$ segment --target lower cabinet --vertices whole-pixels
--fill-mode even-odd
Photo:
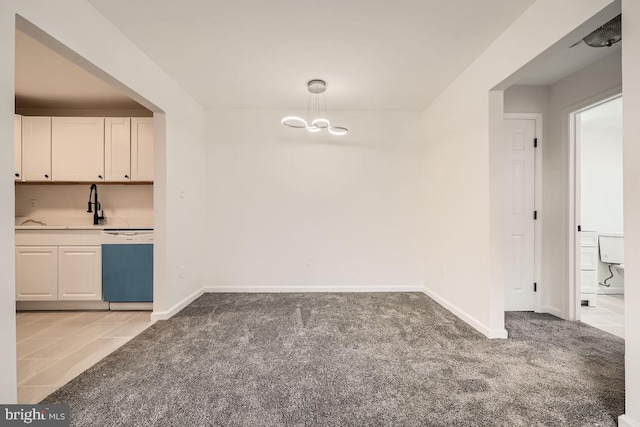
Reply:
[[[102,300],[101,265],[101,246],[16,246],[16,301],[91,301]]]
[[[33,247],[16,247],[16,300],[21,301],[39,301],[58,300],[57,287],[58,253],[58,247]]]
[[[62,246],[58,248],[58,273],[57,294],[58,300],[78,300],[85,301],[102,300],[102,295],[101,246]]]
[[[597,301],[598,279],[598,255],[597,236],[596,232],[590,231],[584,231],[580,233],[581,244],[580,249],[580,274],[581,296],[581,301],[586,301],[589,306],[595,306]]]

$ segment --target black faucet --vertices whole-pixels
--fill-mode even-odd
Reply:
[[[101,206],[98,200],[98,193],[96,184],[92,184],[90,188],[90,194],[88,204],[88,208],[87,213],[93,213],[93,225],[99,225],[99,220],[103,220],[105,219],[103,210],[101,215],[98,214],[99,210],[101,210]],[[91,199],[92,193],[94,196],[94,200],[92,203]],[[92,211],[92,204],[94,205],[95,211]]]

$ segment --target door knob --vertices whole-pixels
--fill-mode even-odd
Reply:
[[[129,179],[129,175],[127,175],[123,176],[127,179]]]
[[[103,176],[102,175],[98,175],[99,180],[100,179],[103,179]]]
[[[48,176],[50,175],[46,174],[43,176],[47,179],[50,177]]]
[[[20,174],[19,173],[15,173],[15,177],[20,177]]]

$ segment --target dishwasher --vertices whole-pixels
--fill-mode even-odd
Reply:
[[[102,233],[102,275],[103,301],[109,302],[113,309],[126,309],[127,304],[118,308],[118,303],[148,303],[153,301],[153,229],[104,229]]]

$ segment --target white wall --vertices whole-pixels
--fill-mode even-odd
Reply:
[[[418,130],[419,113],[383,112],[335,112],[332,120],[348,126],[350,133],[344,138],[283,127],[279,119],[296,112],[271,110],[210,110],[207,114],[207,208],[209,287],[219,290],[251,290],[262,291],[285,290],[339,290],[343,291],[408,290],[420,291],[422,287],[420,224],[421,220],[420,189],[421,143]],[[429,244],[437,248],[442,243],[433,239]]]
[[[92,221],[93,215],[86,212],[89,198],[89,184],[57,184],[29,185],[18,184],[15,189],[15,217],[29,217],[36,220],[49,219],[66,219],[70,221],[81,219]],[[137,218],[143,221],[153,220],[153,194],[154,190],[152,184],[129,185],[107,184],[98,186],[99,200],[108,224],[109,218]],[[31,204],[31,200],[35,200],[35,208]]]
[[[622,99],[618,98],[585,111],[579,114],[580,132],[581,211],[580,213],[582,230],[623,233],[623,193],[622,120]]]
[[[539,85],[514,85],[504,91],[504,113],[538,113],[542,114],[543,125],[545,125],[549,117],[549,105],[550,87]],[[542,126],[546,129],[547,126]]]
[[[439,201],[425,215],[423,238],[449,242],[436,250],[427,246],[425,252],[425,278],[440,272],[438,280],[425,280],[426,291],[451,309],[484,334],[495,337],[505,337],[502,267],[502,189],[503,185],[501,148],[502,118],[504,110],[502,93],[490,95],[490,91],[510,78],[515,79],[518,70],[564,37],[569,44],[569,39],[577,35],[569,33],[613,2],[608,0],[568,1],[538,0],[517,20],[459,77],[424,111],[422,120],[426,144],[424,167],[425,199]],[[464,260],[465,269],[454,268],[454,260]],[[606,14],[614,15],[615,11],[607,9]]]
[[[169,315],[179,302],[201,290],[204,283],[203,240],[199,231],[204,218],[205,145],[204,140],[204,111],[170,78],[89,4],[82,0],[3,0],[0,6],[0,140],[11,141],[13,137],[14,91],[14,46],[16,13],[44,31],[44,35],[26,23],[28,32],[51,47],[96,72],[137,101],[156,112],[154,123],[156,143],[154,156],[156,176],[154,191],[155,228],[154,313],[160,317]],[[0,354],[0,402],[15,402],[16,396],[15,366],[14,223],[14,185],[12,177],[13,145],[0,143],[0,177],[0,199],[3,207],[0,211],[0,322],[3,326],[0,330],[0,340],[3,344]],[[185,279],[178,280],[178,267],[185,264]],[[180,187],[184,187],[187,195],[183,200],[178,197]],[[60,43],[52,42],[45,34],[50,35]]]
[[[0,118],[0,138],[3,142],[0,146],[0,171],[2,171],[0,182],[0,325],[0,340],[3,344],[0,349],[0,402],[7,403],[16,403],[16,349],[15,294],[15,263],[14,208],[14,185],[9,178],[9,172],[14,159],[14,149],[9,143],[13,129],[13,121],[11,117],[14,113],[13,91],[14,79],[14,70],[13,61],[9,58],[14,58],[14,19],[12,15],[7,13],[5,2],[0,2],[0,57],[2,61],[0,65]]]
[[[638,144],[640,108],[640,52],[640,3],[636,0],[623,0],[623,24],[622,69],[624,90],[623,105],[623,135],[624,201],[625,265],[625,345],[625,379],[626,415],[620,418],[620,427],[640,427],[640,326],[640,264],[640,197],[638,197],[638,184],[640,180],[640,144]]]

